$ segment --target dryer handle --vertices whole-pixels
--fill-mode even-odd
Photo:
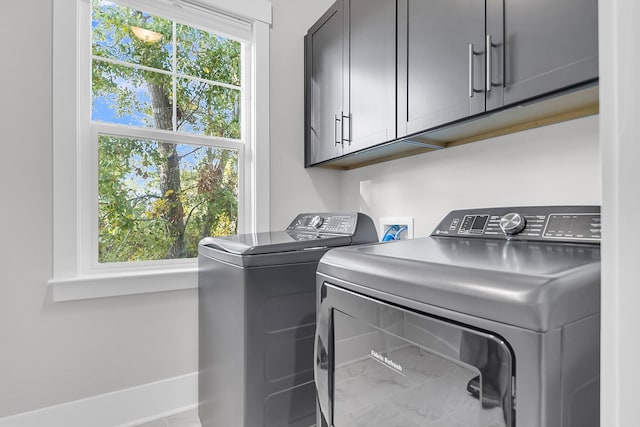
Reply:
[[[314,368],[314,377],[317,394],[317,398],[322,415],[329,424],[331,419],[330,405],[332,390],[330,386],[330,370],[331,366],[330,355],[327,346],[329,342],[329,317],[322,315],[322,308],[320,308],[316,325],[316,330],[314,346],[315,361]]]

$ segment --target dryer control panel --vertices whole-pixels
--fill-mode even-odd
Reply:
[[[485,238],[542,241],[577,242],[586,243],[599,243],[601,238],[600,206],[531,206],[529,207],[514,207],[458,210],[450,212],[446,217],[430,235],[435,236],[448,237]]]

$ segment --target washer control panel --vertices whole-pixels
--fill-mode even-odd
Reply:
[[[438,226],[431,235],[435,236],[489,238],[502,239],[599,243],[601,238],[600,206],[542,206],[540,207],[517,207],[459,210],[451,212]]]
[[[345,234],[350,235],[355,234],[357,222],[357,213],[307,213],[298,215],[287,228],[287,231],[296,232],[322,234]]]

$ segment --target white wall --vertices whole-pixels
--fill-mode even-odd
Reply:
[[[36,8],[31,2],[10,2],[3,4],[0,37],[3,41],[3,65],[0,69],[3,101],[0,105],[1,146],[0,241],[0,417],[197,371],[197,294],[195,290],[62,303],[53,303],[45,282],[51,277],[52,261],[52,83],[52,5],[51,1],[41,1]]]
[[[296,214],[305,211],[334,211],[340,209],[340,186],[341,172],[317,168],[304,169],[304,47],[303,38],[309,28],[333,2],[333,0],[272,0],[273,10],[273,24],[271,34],[270,92],[271,102],[270,119],[271,177],[270,193],[271,199],[271,229],[284,229]]]
[[[640,341],[638,337],[640,289],[639,283],[640,271],[640,229],[637,224],[640,213],[640,169],[639,165],[640,153],[639,137],[640,133],[640,84],[637,71],[640,67],[640,29],[637,23],[640,12],[640,3],[636,0],[599,0],[601,127],[603,196],[602,285],[602,310],[601,333],[602,352],[601,367],[601,426],[606,427],[638,426],[638,385],[640,381]]]
[[[428,235],[443,217],[453,209],[500,206],[570,204],[600,204],[600,183],[598,129],[598,116],[594,116],[513,134],[352,170],[345,173],[343,179],[342,207],[351,210],[361,210],[372,216],[377,226],[379,216],[415,216],[415,237]]]

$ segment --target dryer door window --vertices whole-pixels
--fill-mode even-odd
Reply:
[[[327,337],[329,343],[328,372],[331,395],[324,401],[332,403],[324,418],[330,415],[334,427],[371,426],[423,427],[429,426],[466,427],[510,427],[514,418],[512,401],[513,357],[508,346],[498,337],[460,325],[406,310],[330,286],[320,309],[327,311],[331,333]]]

